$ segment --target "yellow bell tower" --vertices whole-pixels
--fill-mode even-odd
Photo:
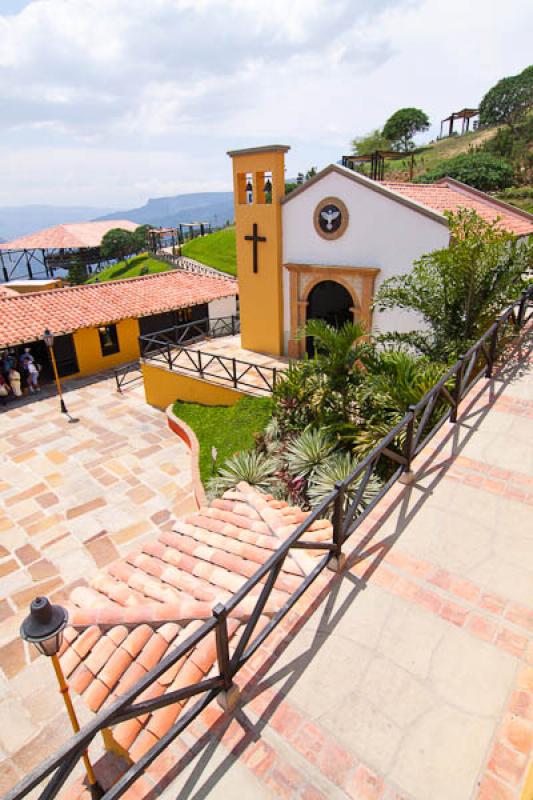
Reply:
[[[285,193],[285,174],[284,161],[285,153],[291,148],[283,145],[273,145],[227,152],[233,163],[233,174],[237,259],[237,273],[239,288],[241,327],[241,341],[244,348],[271,355],[281,355],[283,351],[282,229],[280,202]]]

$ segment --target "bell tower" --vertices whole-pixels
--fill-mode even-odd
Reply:
[[[283,145],[271,145],[228,152],[233,164],[233,179],[235,215],[237,262],[241,323],[241,341],[244,348],[271,355],[281,355],[283,351],[282,229],[280,202],[285,193],[285,153],[291,148]]]

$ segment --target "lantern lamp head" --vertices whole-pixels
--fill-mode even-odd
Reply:
[[[23,621],[20,630],[21,638],[35,645],[39,652],[47,656],[54,656],[59,652],[63,639],[63,632],[68,620],[68,611],[60,605],[52,605],[47,597],[39,596],[32,601],[30,608],[30,613]]]
[[[48,328],[44,332],[43,337],[42,337],[47,347],[51,348],[53,344],[54,339],[54,335],[53,335]]]
[[[248,180],[246,184],[246,191],[248,192],[252,192],[253,190],[253,186],[251,180]]]
[[[268,194],[272,192],[272,184],[270,178],[267,178],[264,185],[264,190],[265,194]]]

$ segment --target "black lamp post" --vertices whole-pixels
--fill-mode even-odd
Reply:
[[[63,633],[68,621],[68,611],[60,605],[52,605],[47,597],[39,596],[32,601],[29,614],[22,623],[20,630],[21,637],[26,641],[35,645],[39,652],[46,656],[51,658],[59,685],[59,689],[64,701],[74,732],[79,732],[80,727],[61,666],[58,655],[63,639]],[[98,800],[104,795],[104,790],[98,782],[89,758],[87,750],[82,753],[91,793],[93,800]]]
[[[54,340],[54,336],[49,329],[46,329],[42,337],[45,343],[48,348],[53,369],[57,389],[60,400],[60,407],[62,413],[68,414],[68,412],[63,398],[61,385],[58,372],[53,346]]]

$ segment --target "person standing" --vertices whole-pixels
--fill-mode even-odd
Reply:
[[[19,371],[13,366],[10,371],[8,375],[9,383],[14,396],[18,398],[22,396],[21,385],[21,375]]]
[[[26,367],[28,374],[28,387],[31,394],[35,393],[40,391],[39,380],[39,371],[36,365],[33,360],[29,361],[26,361]]]

